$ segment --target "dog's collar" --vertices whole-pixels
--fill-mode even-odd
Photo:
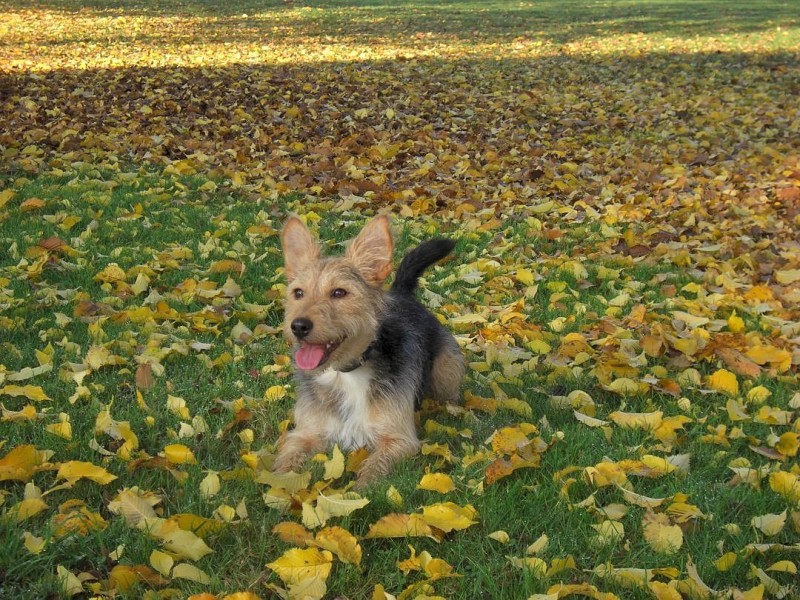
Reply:
[[[363,354],[355,361],[343,367],[335,370],[342,373],[349,373],[359,368],[365,364],[369,360],[373,347],[371,343]]]

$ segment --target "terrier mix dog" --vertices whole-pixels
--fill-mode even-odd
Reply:
[[[281,441],[274,468],[278,471],[298,470],[308,456],[336,443],[346,451],[366,446],[371,452],[359,468],[357,486],[363,487],[389,472],[393,462],[416,453],[420,445],[415,429],[414,411],[427,393],[440,402],[457,402],[465,364],[455,339],[413,295],[424,269],[449,254],[455,244],[451,240],[435,239],[424,243],[405,256],[387,293],[382,287],[392,268],[393,241],[387,216],[380,216],[370,221],[349,245],[343,257],[323,258],[310,230],[295,215],[287,220],[281,235],[287,282],[284,333],[293,346],[298,389],[294,416],[295,426]]]

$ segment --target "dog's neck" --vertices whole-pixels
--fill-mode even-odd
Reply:
[[[342,373],[349,373],[359,368],[365,364],[369,359],[373,349],[373,344],[370,344],[361,356],[354,361],[340,368],[335,370]]]

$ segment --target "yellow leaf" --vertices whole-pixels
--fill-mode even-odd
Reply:
[[[94,276],[94,280],[109,283],[114,283],[126,280],[126,274],[124,270],[120,268],[118,264],[114,263],[111,263]]]
[[[665,502],[667,498],[653,498],[644,496],[623,488],[619,486],[619,489],[622,493],[624,498],[628,503],[645,508],[656,508]]]
[[[417,486],[417,489],[439,492],[440,493],[448,493],[454,490],[455,486],[453,480],[449,475],[442,473],[426,473],[422,478],[420,482]]]
[[[627,396],[645,392],[649,389],[647,384],[637,382],[632,379],[625,377],[621,377],[616,379],[609,384],[602,386],[606,389],[623,396]]]
[[[23,542],[27,550],[32,554],[40,554],[43,550],[47,542],[44,538],[42,538],[35,536],[29,532],[25,531],[22,535],[23,535]]]
[[[165,577],[169,577],[174,564],[174,560],[171,555],[158,550],[153,550],[151,553],[149,562],[159,573]]]
[[[157,518],[143,520],[144,528],[149,534],[162,542],[167,550],[180,557],[195,561],[214,551],[207,546],[203,540],[194,533],[181,528],[176,520],[168,520]]]
[[[168,395],[167,398],[167,409],[173,414],[182,419],[187,420],[191,419],[191,416],[185,400],[184,398]]]
[[[741,317],[737,316],[735,310],[728,319],[727,324],[728,329],[733,333],[740,333],[745,331],[745,325],[744,321]]]
[[[15,195],[15,191],[11,189],[5,189],[0,192],[0,208],[4,207]]]
[[[768,536],[774,536],[781,532],[785,524],[787,516],[787,511],[785,510],[779,514],[767,514],[753,517],[751,520],[751,525],[763,533]]]
[[[603,564],[596,567],[593,571],[602,578],[610,580],[616,584],[627,589],[633,589],[643,587],[647,585],[654,575],[653,570],[638,568],[614,568],[607,564]]]
[[[285,397],[287,392],[285,387],[281,385],[275,385],[268,388],[267,389],[264,394],[264,399],[270,402],[274,402],[279,400]]]
[[[140,580],[139,570],[126,565],[115,565],[109,574],[109,585],[112,589],[122,593],[128,593]]]
[[[711,389],[733,396],[739,395],[739,385],[735,374],[725,369],[720,369],[710,376],[708,380],[708,384]]]
[[[333,556],[328,550],[321,551],[316,548],[299,549],[294,548],[287,550],[279,559],[265,565],[276,573],[285,584],[296,584],[308,579],[319,577],[323,580],[327,579],[331,569]]]
[[[777,408],[769,406],[762,406],[753,418],[754,421],[772,425],[787,425],[792,422],[793,415],[792,411],[781,410]]]
[[[53,530],[53,535],[58,539],[74,535],[81,536],[85,536],[94,531],[104,531],[108,524],[99,513],[91,512],[81,500],[71,500],[63,503],[59,507],[59,512],[52,518],[51,523]]]
[[[742,593],[736,597],[736,600],[761,600],[763,599],[766,586],[762,583]]]
[[[270,485],[271,487],[285,490],[288,494],[293,494],[309,486],[311,479],[311,472],[297,473],[292,472],[282,473],[275,473],[268,471],[262,471],[257,475],[255,482]]]
[[[788,560],[781,560],[767,567],[766,571],[784,572],[795,575],[799,572],[798,571],[797,566],[792,562]]]
[[[237,260],[229,259],[222,259],[211,264],[208,273],[216,273],[233,272],[240,275],[244,273],[245,269],[245,265]]]
[[[18,385],[8,385],[0,388],[0,395],[7,395],[16,397],[23,396],[31,400],[39,402],[43,401],[50,400],[44,391],[41,386],[29,385],[20,386]]]
[[[785,432],[779,437],[779,441],[774,448],[786,456],[797,456],[800,443],[798,440],[798,433],[794,432]]]
[[[573,414],[578,421],[590,427],[598,427],[605,426],[609,425],[609,421],[606,421],[589,416],[583,413],[573,409]]]
[[[13,480],[25,482],[29,480],[38,469],[49,457],[53,451],[39,451],[32,445],[20,445],[11,449],[4,457],[0,458],[0,481]]]
[[[314,542],[318,547],[331,552],[335,554],[342,562],[351,564],[360,565],[362,557],[362,549],[356,538],[347,531],[340,527],[333,526],[323,529],[317,533]]]
[[[117,479],[115,475],[110,474],[105,468],[100,467],[88,462],[78,461],[70,461],[61,464],[57,474],[57,479],[66,479],[70,484],[83,478],[92,480],[102,485],[105,485]]]
[[[332,458],[324,463],[324,472],[323,479],[327,481],[339,479],[344,474],[345,466],[345,458],[338,445],[334,445],[332,453]]]
[[[424,573],[433,581],[443,578],[454,576],[453,567],[445,561],[443,559],[430,557],[429,553],[423,552],[421,555],[421,561]]]
[[[663,582],[657,581],[651,581],[648,585],[656,600],[683,600],[683,596],[674,588]]]
[[[386,495],[387,499],[392,506],[398,508],[402,507],[403,503],[403,498],[399,491],[392,485],[387,489]]]
[[[68,415],[61,413],[66,419],[53,424],[47,425],[45,429],[49,432],[62,438],[68,440],[72,440],[72,426],[68,419]]]
[[[57,569],[57,574],[60,588],[65,595],[71,597],[75,595],[83,593],[83,588],[79,579],[72,573],[62,566],[58,564]]]
[[[28,421],[33,421],[37,415],[36,409],[30,404],[25,405],[20,411],[12,411],[8,410],[0,403],[0,410],[2,413],[2,421],[18,423]]]
[[[771,489],[780,495],[785,499],[795,505],[800,505],[800,477],[794,473],[782,471],[775,471],[769,475],[769,484]]]
[[[535,555],[540,553],[544,551],[549,545],[549,538],[546,534],[542,534],[540,537],[526,548],[526,555]]]
[[[127,361],[123,358],[117,355],[112,354],[110,350],[107,347],[98,345],[92,345],[89,349],[85,358],[86,365],[92,370],[98,370],[104,366],[115,365],[121,365],[126,364]]]
[[[675,310],[672,313],[674,319],[681,321],[687,325],[688,327],[692,329],[705,326],[710,322],[709,318],[697,316],[687,312]]]
[[[42,512],[48,508],[48,505],[40,498],[34,497],[32,498],[25,498],[10,509],[10,514],[14,516],[15,521],[19,523]]]
[[[486,536],[503,544],[507,544],[510,538],[507,532],[502,530],[498,530],[491,533]]]
[[[649,470],[648,475],[652,477],[668,474],[678,469],[678,466],[669,461],[674,457],[663,457],[646,454],[641,457],[641,461]]]
[[[164,455],[168,462],[175,464],[196,464],[197,461],[192,451],[187,446],[180,444],[173,444],[165,446],[164,450]]]
[[[297,546],[304,547],[314,543],[314,536],[304,527],[299,523],[287,521],[279,523],[273,527],[272,532],[280,538],[283,542]]]
[[[357,510],[366,506],[369,502],[369,498],[363,498],[357,494],[352,492],[342,494],[332,494],[327,496],[320,493],[317,499],[317,510],[324,514],[326,518],[346,516]]]
[[[492,451],[506,454],[513,454],[529,444],[529,440],[526,433],[520,426],[515,427],[506,427],[499,430],[492,436]]]
[[[369,530],[365,537],[369,539],[376,538],[398,538],[422,536],[434,537],[432,529],[423,519],[421,515],[415,514],[404,514],[393,513],[386,515],[370,526]]]
[[[547,564],[543,559],[530,556],[521,558],[510,556],[505,556],[514,567],[528,571],[535,577],[543,577],[547,570]]]
[[[763,403],[772,396],[772,392],[764,386],[756,386],[747,391],[747,398],[748,402],[756,404],[761,404]]]
[[[161,498],[151,492],[143,491],[135,487],[133,488],[125,488],[119,492],[115,498],[108,505],[108,509],[115,514],[121,514],[125,519],[128,525],[134,527],[138,527],[139,523],[149,518],[155,518],[157,515],[153,507],[161,502]]]
[[[665,515],[648,512],[643,519],[643,536],[645,540],[656,552],[663,554],[676,554],[683,544],[683,535],[680,526],[669,524],[669,520]]]
[[[598,524],[593,524],[592,527],[598,533],[589,540],[594,546],[601,547],[613,546],[623,539],[625,531],[622,523],[614,520],[606,520]]]
[[[566,558],[554,558],[551,562],[551,564],[546,573],[546,577],[551,577],[564,571],[569,570],[576,570],[577,566],[575,560],[570,554]]]
[[[665,511],[675,523],[680,524],[689,522],[689,521],[706,517],[697,506],[683,502],[675,501],[667,507]]]
[[[718,559],[712,562],[719,571],[724,572],[728,571],[736,562],[738,557],[735,552],[727,552]]]
[[[800,281],[800,269],[786,269],[784,270],[777,270],[775,273],[775,277],[777,282],[783,285],[789,285]]]
[[[478,522],[472,519],[477,515],[476,510],[470,505],[460,506],[451,502],[446,502],[423,507],[423,513],[422,518],[427,524],[446,532],[465,529]]]
[[[206,499],[214,497],[220,491],[221,487],[219,475],[216,471],[209,471],[205,478],[200,482],[199,489],[201,497]]]
[[[325,583],[327,575],[319,574],[300,581],[296,583],[287,584],[288,592],[288,598],[291,600],[295,599],[310,600],[322,600],[327,592],[326,583]]]
[[[205,538],[224,529],[226,525],[224,521],[206,518],[192,513],[180,513],[172,515],[168,520],[176,525],[181,529],[194,534],[201,538]]]
[[[615,424],[625,428],[652,430],[660,426],[662,421],[663,412],[658,411],[647,413],[626,413],[617,411],[610,414],[609,417]]]
[[[183,579],[197,582],[206,585],[212,581],[209,575],[197,567],[187,563],[181,563],[174,566],[172,570],[172,578]]]
[[[530,269],[520,268],[515,271],[515,276],[518,281],[524,285],[530,286],[534,284],[534,280],[535,281],[533,272]]]
[[[746,355],[757,364],[762,365],[768,364],[773,368],[780,372],[785,372],[791,368],[792,360],[792,354],[787,350],[768,345],[759,345],[748,349]]]

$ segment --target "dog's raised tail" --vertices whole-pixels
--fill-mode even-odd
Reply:
[[[398,267],[394,281],[391,286],[390,291],[398,294],[407,295],[413,294],[417,286],[419,278],[426,269],[449,254],[455,246],[455,241],[443,238],[437,238],[422,243],[405,256]]]

